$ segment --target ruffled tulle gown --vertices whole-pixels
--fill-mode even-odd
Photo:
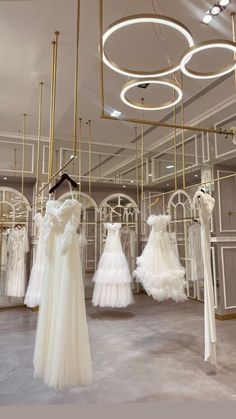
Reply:
[[[136,269],[133,273],[133,276],[142,284],[148,295],[152,296],[156,300],[163,301],[171,298],[177,302],[186,300],[187,299],[185,291],[185,271],[180,262],[174,250],[167,230],[167,226],[170,221],[170,217],[167,215],[152,215],[148,218],[147,222],[152,228],[148,241],[143,251],[141,256],[137,258],[137,265]]]
[[[125,307],[134,302],[131,285],[132,279],[126,257],[123,251],[120,236],[120,232],[121,224],[117,223],[114,224],[108,223],[104,225],[108,232],[106,240],[104,250],[99,261],[98,267],[93,278],[94,284],[94,288],[92,302],[94,306],[119,308],[120,307]]]
[[[92,370],[89,339],[85,306],[82,270],[78,248],[78,241],[77,230],[80,219],[81,206],[76,200],[68,199],[62,203],[55,201],[47,201],[44,225],[45,272],[42,289],[42,295],[37,328],[34,357],[34,375],[43,379],[48,386],[62,389],[62,388],[89,384],[92,379]]]
[[[41,298],[42,282],[44,271],[44,248],[43,241],[44,243],[43,230],[43,221],[44,217],[39,212],[34,216],[35,226],[38,231],[38,242],[36,250],[35,260],[32,268],[26,294],[25,297],[24,302],[28,307],[32,308],[36,307],[40,305]]]

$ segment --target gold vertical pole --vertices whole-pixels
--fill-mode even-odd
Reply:
[[[56,171],[58,171],[58,167],[59,165],[58,162],[59,164],[59,159],[58,154],[59,156],[59,151],[60,150],[56,149]]]
[[[135,143],[136,145],[136,188],[137,200],[137,204],[139,208],[139,181],[138,164],[138,144],[137,139]],[[137,127],[134,127],[135,135],[135,140],[137,137]]]
[[[22,172],[21,187],[22,199],[23,201],[24,191],[24,178],[25,160],[25,136],[26,120],[26,116],[28,115],[24,113],[23,116],[23,122],[22,139]]]
[[[91,146],[92,137],[91,136],[91,120],[88,121],[89,135],[89,195],[91,199],[91,177],[92,163]]]
[[[43,82],[39,82],[39,98],[38,117],[38,133],[37,150],[37,154],[36,173],[36,201],[37,199],[37,194],[39,189],[40,175],[40,154],[41,136],[42,116],[42,94]],[[37,203],[36,205],[36,211],[37,209]]]
[[[177,156],[176,139],[176,128],[174,128],[174,179],[175,189],[176,191],[178,187],[177,182]],[[173,110],[174,118],[174,124],[176,124],[176,107],[175,105]],[[173,92],[173,99],[175,99],[175,95]]]
[[[104,72],[103,53],[103,0],[100,0],[99,5],[99,24],[100,52],[100,87],[101,101],[102,113],[103,115],[105,111],[105,107],[104,88]]]
[[[51,98],[50,119],[50,148],[49,169],[49,178],[48,180],[52,177],[53,173],[53,162],[54,152],[55,130],[55,118],[56,98],[56,94],[57,72],[57,64],[58,46],[58,42],[59,32],[55,30],[55,41],[52,42],[52,71],[51,92]]]
[[[141,124],[141,201],[144,197],[144,126],[145,125]],[[144,102],[144,98],[141,98],[142,104],[143,106]],[[144,111],[142,111],[142,116],[144,120]]]
[[[50,180],[52,169],[51,170],[51,166],[52,156],[51,158],[52,151],[52,147],[54,131],[53,122],[53,107],[54,99],[53,101],[54,93],[54,77],[55,57],[55,46],[56,44],[54,40],[52,43],[52,55],[51,74],[51,87],[50,106],[50,123],[49,142],[49,150],[48,169],[48,181]]]
[[[232,36],[233,42],[236,42],[236,30],[235,17],[235,13],[233,12],[231,13],[232,29]],[[235,70],[235,89],[236,87],[236,68]],[[236,60],[236,53],[234,53],[234,60]]]
[[[186,185],[185,170],[185,138],[184,129],[182,129],[182,172],[183,189],[185,189]],[[181,124],[183,127],[184,123],[184,110],[183,99],[182,97],[181,104]],[[181,88],[183,93],[184,88],[183,79],[183,75],[181,71]]]
[[[78,87],[79,67],[79,44],[80,38],[79,34],[80,26],[80,0],[78,0],[77,3],[77,21],[76,42],[75,63],[75,71],[74,92],[74,114],[73,135],[73,153],[75,159],[77,155],[77,134],[78,114]]]
[[[16,149],[14,149],[13,158],[13,169],[15,175],[16,169]]]
[[[79,121],[79,193],[81,193],[82,184],[82,178],[81,180],[82,174],[82,149],[81,145],[82,133],[82,118],[80,118]]]

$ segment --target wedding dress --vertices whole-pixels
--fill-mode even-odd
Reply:
[[[43,217],[39,212],[34,216],[35,226],[38,231],[38,243],[36,249],[35,259],[31,272],[29,282],[24,300],[24,304],[31,308],[36,307],[40,305],[41,295],[42,282],[44,271],[44,256],[43,239],[44,241],[43,232]]]
[[[41,303],[39,311],[34,357],[34,375],[43,379],[48,386],[61,389],[67,387],[90,384],[92,377],[91,357],[85,306],[81,261],[78,250],[78,242],[77,229],[80,221],[81,205],[75,199],[67,199],[62,203],[50,200],[46,203],[46,211],[43,226],[45,261],[45,268],[42,289]]]
[[[107,307],[125,307],[135,302],[132,293],[131,284],[132,280],[127,260],[123,251],[119,233],[122,224],[116,223],[115,224],[107,223],[104,225],[108,232],[103,252],[99,261],[98,267],[93,278],[95,284],[93,293],[92,302],[94,306]]]
[[[215,314],[215,310],[213,286],[213,282],[211,264],[211,250],[210,227],[210,218],[212,214],[215,203],[214,198],[200,190],[196,192],[193,201],[199,209],[199,213],[201,224],[201,245],[204,270],[204,323],[205,345],[205,361],[209,361],[215,366],[217,362],[216,355],[216,337]]]
[[[80,232],[78,239],[79,251],[81,263],[83,275],[83,279],[85,280],[86,261],[86,251],[87,241],[84,229],[83,228]]]
[[[1,271],[6,271],[7,267],[7,243],[8,233],[5,231],[3,231],[0,237],[1,241]]]
[[[158,301],[163,301],[171,298],[177,302],[186,300],[187,299],[185,291],[185,271],[180,262],[173,249],[167,229],[167,226],[170,221],[170,216],[166,215],[150,215],[146,223],[152,227],[148,240],[141,256],[137,258],[137,267],[133,274],[141,283],[148,294]]]
[[[6,295],[10,297],[18,297],[20,298],[25,296],[26,286],[26,254],[29,250],[28,234],[24,227],[19,229],[15,228],[10,231],[7,241],[8,259],[6,277]]]
[[[189,238],[189,254],[191,265],[191,279],[192,281],[196,281],[203,280],[204,276],[203,267],[203,261],[201,247],[201,227],[199,223],[198,222],[194,222],[194,223],[190,225],[188,230]]]

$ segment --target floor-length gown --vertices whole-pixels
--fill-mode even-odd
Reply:
[[[139,280],[148,294],[158,301],[163,301],[171,298],[177,302],[186,300],[187,299],[185,291],[185,270],[181,265],[177,256],[173,249],[167,229],[167,226],[170,221],[170,217],[167,215],[152,215],[148,218],[147,222],[152,228],[148,241],[143,251],[141,256],[137,258],[137,265],[136,269],[133,273],[133,276]]]
[[[116,223],[112,224],[107,222],[104,227],[107,228],[108,232],[103,252],[99,261],[98,267],[93,278],[94,284],[94,288],[92,302],[94,306],[107,307],[125,307],[134,302],[131,286],[132,279],[126,257],[123,251],[119,232],[122,224]]]
[[[33,308],[39,306],[41,299],[42,281],[44,273],[44,248],[43,241],[44,243],[43,230],[43,218],[42,214],[38,213],[34,216],[35,226],[38,231],[38,243],[36,249],[35,260],[32,268],[28,285],[25,297],[24,302],[28,307]]]
[[[26,288],[26,254],[29,250],[29,246],[27,230],[23,227],[24,228],[13,228],[10,232],[7,240],[8,258],[6,277],[6,295],[10,297],[17,297],[21,298],[25,296]]]
[[[215,366],[217,362],[216,355],[216,336],[215,313],[213,282],[211,264],[211,250],[210,227],[210,219],[215,203],[214,198],[200,190],[195,193],[194,202],[198,207],[201,224],[201,242],[204,272],[204,323],[205,345],[205,361],[209,361]]]
[[[35,377],[43,378],[44,382],[49,386],[61,389],[67,387],[82,385],[88,385],[92,379],[92,370],[89,339],[85,307],[84,292],[81,263],[78,248],[78,241],[77,230],[80,219],[81,205],[75,199],[68,199],[61,203],[51,200],[47,201],[44,223],[45,268],[36,337],[34,359]]]

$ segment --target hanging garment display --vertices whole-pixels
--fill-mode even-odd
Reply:
[[[9,233],[7,241],[8,261],[7,265],[6,280],[6,295],[10,297],[24,297],[26,289],[26,254],[29,250],[28,234],[26,228],[18,226],[12,229]]]
[[[106,222],[105,227],[108,231],[108,232],[103,252],[99,261],[98,267],[93,278],[94,284],[94,288],[92,302],[94,306],[107,307],[125,307],[135,302],[132,293],[131,284],[132,280],[127,260],[123,251],[120,238],[120,232],[121,224],[117,223],[112,224]]]
[[[133,274],[141,283],[148,294],[158,301],[162,301],[171,298],[177,302],[186,300],[187,299],[185,291],[186,282],[185,281],[185,270],[181,265],[173,249],[167,230],[167,226],[170,221],[170,216],[166,215],[150,215],[146,223],[152,227],[148,240],[141,256],[137,258],[137,267]]]
[[[191,280],[194,281],[203,280],[204,276],[203,265],[203,261],[201,247],[201,227],[199,223],[195,222],[189,226],[188,233],[189,238],[188,245],[189,256],[191,265]]]
[[[40,305],[41,297],[42,281],[44,273],[44,250],[43,243],[44,239],[43,234],[43,216],[39,213],[37,213],[34,218],[35,224],[38,234],[38,242],[35,255],[34,262],[31,272],[29,282],[24,301],[24,304],[31,308],[36,307]]]
[[[176,232],[170,232],[169,235],[170,240],[172,247],[173,250],[178,259],[179,259],[179,254],[178,247],[177,236]]]
[[[8,261],[7,252],[7,244],[8,232],[4,230],[0,236],[1,242],[1,270],[2,272],[6,271],[7,267],[7,259]]]
[[[136,233],[134,229],[131,229],[130,234],[130,264],[131,271],[132,273],[135,268],[136,264]]]
[[[205,342],[205,361],[209,361],[215,366],[217,362],[216,357],[216,337],[215,314],[215,310],[213,286],[213,282],[211,266],[211,250],[210,227],[210,219],[215,203],[215,199],[208,194],[200,190],[195,193],[194,200],[195,205],[197,205],[199,209],[199,214],[201,222],[201,245],[204,270],[204,320]]]
[[[46,210],[43,227],[45,258],[45,269],[42,287],[41,306],[40,304],[36,336],[34,356],[34,375],[43,379],[48,386],[61,389],[67,387],[82,385],[88,385],[92,379],[92,372],[90,348],[86,315],[81,263],[78,248],[78,240],[77,229],[80,221],[81,205],[75,199],[68,199],[63,202],[49,200],[46,205]]]
[[[79,248],[80,257],[83,274],[83,278],[85,279],[85,275],[86,261],[86,251],[87,241],[84,229],[82,228],[80,232],[78,240]]]
[[[130,230],[128,226],[126,225],[125,225],[121,227],[120,232],[120,236],[121,240],[122,248],[127,260],[130,269],[131,265],[130,242]]]

